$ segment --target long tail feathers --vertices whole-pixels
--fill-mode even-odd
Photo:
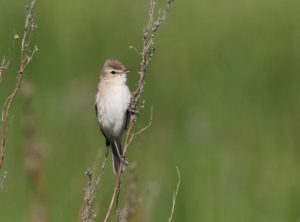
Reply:
[[[112,160],[113,164],[113,168],[114,172],[116,175],[118,174],[121,163],[121,156],[123,155],[121,143],[117,141],[116,143],[112,143],[111,146],[112,150],[113,162]],[[124,171],[125,167],[121,170]]]

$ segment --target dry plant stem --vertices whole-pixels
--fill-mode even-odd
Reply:
[[[1,169],[3,162],[5,143],[6,134],[7,130],[7,125],[9,113],[11,106],[18,91],[21,85],[22,81],[23,73],[26,67],[30,62],[32,58],[37,50],[37,49],[36,45],[32,51],[31,51],[29,47],[30,47],[31,38],[36,28],[36,26],[34,22],[33,14],[33,10],[37,1],[38,0],[32,0],[31,4],[27,12],[25,20],[25,24],[23,37],[21,43],[21,58],[20,65],[18,73],[15,87],[12,93],[8,98],[8,102],[4,111],[3,123],[2,128],[1,138],[0,159],[0,169]]]
[[[2,62],[0,68],[0,83],[1,83],[3,75],[3,71],[6,70],[8,70],[11,64],[12,56],[13,49],[15,45],[15,41],[19,39],[19,35],[18,34],[14,34],[14,40],[13,40],[11,48],[9,48],[9,56],[7,57],[4,56],[2,60]]]
[[[123,154],[123,160],[120,165],[119,170],[117,177],[115,186],[112,197],[104,222],[107,222],[111,212],[116,196],[118,192],[122,170],[125,163],[125,159],[128,146],[135,136],[132,133],[133,127],[136,120],[137,108],[143,92],[143,88],[145,84],[145,76],[147,71],[147,67],[151,61],[153,55],[155,51],[154,46],[153,48],[154,43],[155,35],[159,27],[165,20],[167,16],[170,7],[174,0],[168,0],[165,8],[159,13],[158,18],[154,21],[155,2],[154,0],[150,0],[150,4],[148,17],[148,21],[144,29],[143,36],[143,48],[141,54],[140,52],[142,63],[141,61],[141,66],[139,74],[140,74],[140,78],[136,89],[132,96],[132,97],[129,109],[130,111],[130,120],[125,142]],[[131,46],[130,48],[135,48]]]
[[[177,199],[178,192],[181,182],[181,177],[180,172],[177,166],[176,165],[176,169],[178,174],[178,181],[177,185],[176,190],[174,193],[173,197],[172,206],[171,214],[169,218],[169,222],[173,221],[172,220],[172,219],[174,212],[176,201],[176,197]]]
[[[125,146],[122,158],[123,158],[122,162],[121,163],[117,177],[117,181],[114,190],[111,202],[104,221],[107,221],[110,215],[113,205],[115,199],[118,193],[118,191],[120,187],[120,180],[123,167],[126,164],[125,159],[127,148],[134,138],[143,132],[151,126],[152,122],[153,111],[153,107],[151,107],[151,113],[150,120],[147,126],[143,128],[139,131],[137,133],[131,134],[134,122],[130,120],[130,124],[127,135],[125,143]],[[131,113],[131,119],[133,115]]]
[[[3,71],[8,69],[8,68],[10,64],[10,60],[7,60],[6,62],[6,57],[3,57],[2,62],[0,68],[0,81],[1,83]]]
[[[94,218],[95,220],[96,215],[92,215],[92,220],[90,219],[89,218],[90,215],[92,210],[92,206],[96,196],[97,191],[100,185],[101,177],[103,176],[106,163],[109,149],[107,147],[107,150],[104,158],[102,164],[101,171],[97,178],[95,182],[95,184],[93,187],[92,180],[92,176],[93,172],[89,169],[87,170],[85,174],[88,176],[89,180],[88,184],[87,184],[85,196],[84,198],[85,202],[85,206],[81,213],[82,222],[86,222],[93,221]]]
[[[134,138],[135,138],[146,130],[152,125],[153,113],[153,106],[151,107],[150,118],[149,123],[143,128],[141,129],[137,132],[131,135],[128,142],[127,147],[128,147]]]

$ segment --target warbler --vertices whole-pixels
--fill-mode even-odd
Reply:
[[[98,121],[100,129],[106,140],[106,146],[111,147],[113,159],[113,169],[115,174],[119,174],[118,173],[121,163],[123,159],[122,143],[122,136],[124,132],[127,128],[128,119],[129,115],[129,111],[128,111],[131,99],[131,93],[126,83],[127,79],[127,75],[131,70],[125,68],[123,64],[119,60],[108,59],[105,63],[103,68],[99,76],[99,80],[97,88],[97,92],[95,98],[95,104],[96,114]]]

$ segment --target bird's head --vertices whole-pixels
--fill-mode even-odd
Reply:
[[[119,61],[118,60],[108,59],[105,63],[103,68],[101,72],[101,77],[107,79],[120,79],[126,81],[126,75],[131,71],[130,69],[126,69],[123,64]]]

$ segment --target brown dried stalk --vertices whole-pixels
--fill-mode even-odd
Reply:
[[[125,164],[125,159],[127,150],[130,143],[136,135],[132,133],[133,127],[136,120],[137,115],[138,111],[137,108],[142,96],[143,90],[145,83],[145,78],[147,70],[147,67],[151,61],[153,55],[155,51],[154,42],[157,31],[160,26],[165,20],[167,16],[169,10],[174,0],[168,0],[165,8],[158,13],[158,18],[154,21],[155,0],[150,0],[150,4],[148,18],[148,22],[144,28],[143,37],[143,48],[141,53],[139,53],[141,56],[141,65],[139,74],[140,78],[136,89],[132,96],[132,97],[129,109],[130,113],[130,120],[125,142],[123,156],[123,160],[120,165],[114,190],[110,204],[104,221],[107,222],[110,215],[117,194],[119,189],[120,180],[123,168]]]
[[[94,200],[95,200],[97,191],[99,188],[102,176],[103,176],[107,158],[108,154],[108,147],[104,158],[102,164],[101,171],[98,176],[94,184],[92,180],[93,172],[91,169],[87,169],[85,173],[88,177],[89,180],[87,185],[85,189],[85,193],[84,202],[85,204],[81,211],[81,216],[82,222],[90,222],[95,221],[96,215],[92,209],[92,207]],[[89,217],[92,216],[92,218]]]
[[[2,60],[2,62],[0,68],[0,83],[2,79],[2,77],[3,71],[8,69],[10,64],[10,60],[7,60],[5,56],[4,56]]]
[[[30,49],[30,45],[32,37],[37,26],[36,25],[34,20],[33,11],[37,0],[32,0],[30,6],[27,11],[25,20],[25,24],[23,37],[21,41],[21,56],[20,65],[18,73],[15,87],[11,95],[7,98],[7,102],[4,109],[2,113],[2,119],[3,123],[2,127],[0,151],[0,169],[1,169],[3,162],[5,143],[6,134],[7,130],[7,125],[9,113],[12,104],[18,91],[21,86],[23,74],[26,67],[31,61],[34,55],[38,49],[36,45],[34,46],[33,50]],[[15,38],[16,40],[16,36],[15,34]]]
[[[176,197],[177,199],[178,192],[181,182],[181,177],[180,172],[177,166],[176,165],[176,169],[178,174],[178,181],[177,185],[176,190],[174,193],[173,197],[172,206],[171,214],[169,218],[169,222],[173,221],[172,220],[172,219],[174,212],[176,201]]]
[[[12,55],[13,49],[15,45],[15,41],[19,39],[19,35],[18,34],[14,34],[13,39],[12,45],[10,49],[9,47],[9,56],[7,57],[4,56],[2,60],[2,62],[0,68],[0,83],[1,83],[3,75],[3,71],[6,70],[8,70],[11,64]]]

